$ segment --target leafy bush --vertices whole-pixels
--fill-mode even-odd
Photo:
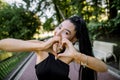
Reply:
[[[4,61],[0,62],[0,80],[3,80],[12,70],[16,68],[16,67],[21,61],[25,59],[25,57],[26,57],[30,54],[26,53],[19,53],[21,54],[17,54],[17,55],[7,59]]]
[[[120,27],[120,16],[119,14],[116,18],[108,20],[109,21],[99,22],[95,22],[91,21],[88,25],[89,32],[92,39],[95,39],[100,37],[101,36],[107,37],[113,35],[115,34],[113,33],[117,31],[117,34],[114,35],[119,35],[120,31],[118,30],[120,30],[119,25]]]
[[[97,22],[93,22],[93,21],[89,23],[88,26],[89,31],[90,35],[90,36],[92,39],[96,39],[96,37],[97,37],[101,34],[102,24]]]
[[[13,56],[12,52],[8,52],[4,51],[1,52],[0,50],[0,61],[1,61]]]
[[[7,7],[0,9],[0,39],[7,38],[7,37],[16,38],[27,39],[31,39],[36,32],[36,30],[40,25],[41,24],[39,19],[33,12],[26,10],[23,8],[22,7],[18,8],[16,6],[10,7],[12,6],[7,6]]]

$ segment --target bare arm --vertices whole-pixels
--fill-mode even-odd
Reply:
[[[43,42],[36,43],[31,41],[27,41],[18,39],[6,38],[8,39],[4,39],[0,40],[0,50],[12,51],[16,51],[14,52],[19,51],[33,51],[38,49],[38,48],[42,50],[43,49],[43,45],[39,45],[43,43]]]
[[[90,56],[84,55],[86,54],[82,54],[80,53],[78,51],[74,57],[74,61],[82,65],[81,62],[84,64],[85,64],[85,66],[90,68],[98,72],[103,72],[107,71],[107,65],[102,61],[96,58]]]
[[[52,38],[45,42],[32,40],[27,41],[18,39],[9,38],[0,40],[0,50],[10,51],[14,52],[13,51],[15,52],[24,51],[31,51],[44,50],[50,47],[54,42],[59,41],[59,38],[57,37],[53,37],[55,38]]]
[[[85,66],[90,68],[94,70],[99,72],[103,72],[107,71],[107,65],[102,61],[94,57],[88,56],[79,52],[75,49],[73,45],[69,40],[65,39],[63,39],[62,42],[63,46],[64,44],[66,48],[64,52],[63,53],[58,55],[58,57],[66,56],[72,58],[73,60],[71,61],[74,61],[78,63],[78,64],[85,65]],[[84,64],[81,64],[82,63]]]

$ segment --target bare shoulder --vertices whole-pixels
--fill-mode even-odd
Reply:
[[[35,52],[37,56],[36,64],[37,64],[43,61],[44,60],[49,56],[48,52],[44,51],[37,51]]]

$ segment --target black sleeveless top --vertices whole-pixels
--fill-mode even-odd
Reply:
[[[68,78],[69,70],[69,65],[65,63],[58,59],[56,61],[54,55],[50,54],[49,55],[45,60],[44,60],[40,63],[35,66],[36,72],[36,73],[38,80],[71,80]]]

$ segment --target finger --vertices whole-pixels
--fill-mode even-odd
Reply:
[[[58,42],[57,44],[56,42],[53,46],[53,50],[56,54],[57,52]]]
[[[65,38],[63,39],[63,43],[65,43],[66,47],[68,47],[73,46],[72,42]]]
[[[49,44],[53,44],[57,42],[59,42],[60,38],[56,36],[54,37],[53,37],[48,40],[49,42]]]
[[[62,47],[62,37],[60,35],[59,46],[61,49]]]
[[[61,53],[57,55],[57,58],[63,57],[64,55],[64,53]]]
[[[64,40],[63,38],[62,43],[62,47],[67,47],[68,45],[68,44],[65,38]]]
[[[57,58],[63,57],[67,57],[69,56],[65,53],[61,53],[57,55]]]
[[[57,53],[53,51],[53,54],[56,58],[57,54]]]
[[[56,42],[60,43],[61,41],[61,37],[59,36],[55,36],[55,42]]]

